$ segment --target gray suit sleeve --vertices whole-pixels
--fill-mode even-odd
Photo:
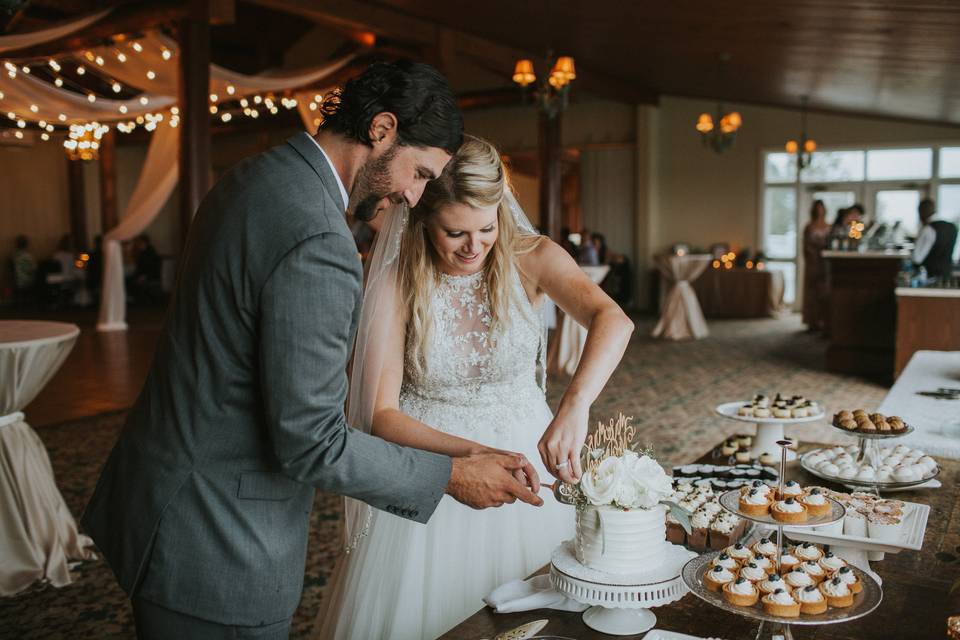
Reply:
[[[305,240],[282,259],[261,291],[260,330],[261,385],[269,434],[274,452],[287,476],[326,491],[354,497],[373,506],[422,523],[427,521],[444,494],[451,470],[451,460],[445,456],[400,446],[347,427],[343,408],[348,384],[346,369],[352,347],[355,310],[361,300],[361,275],[352,241],[340,235],[328,232]]]

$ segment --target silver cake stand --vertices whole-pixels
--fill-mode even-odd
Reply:
[[[666,605],[682,598],[688,590],[680,574],[685,564],[697,554],[677,545],[668,544],[669,548],[661,565],[652,571],[634,575],[607,574],[586,567],[577,560],[573,542],[568,541],[561,544],[553,553],[550,568],[551,583],[557,591],[574,600],[592,606],[583,613],[583,621],[590,628],[609,635],[636,635],[647,631],[656,625],[656,616],[649,608]]]
[[[742,416],[738,415],[738,409],[749,402],[741,401],[724,403],[716,407],[715,411],[720,415],[731,420],[756,424],[757,431],[752,443],[751,456],[758,460],[763,453],[779,457],[781,453],[777,443],[785,438],[784,427],[788,425],[815,422],[820,421],[826,416],[821,404],[817,403],[820,410],[817,414],[801,418],[785,418]],[[792,451],[787,451],[788,460],[796,459],[796,453]]]

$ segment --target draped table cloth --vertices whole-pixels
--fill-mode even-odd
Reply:
[[[58,588],[70,584],[69,561],[93,559],[92,541],[79,533],[75,521],[56,486],[49,456],[39,437],[27,423],[22,412],[50,380],[69,354],[79,334],[79,329],[74,325],[54,322],[0,321],[0,559],[0,597],[18,593],[38,581],[46,581]]]
[[[587,338],[587,329],[578,324],[574,318],[568,314],[564,314],[556,340],[558,347],[556,361],[550,369],[562,371],[571,376],[575,373]],[[594,283],[599,285],[610,271],[610,267],[605,265],[597,266],[580,266],[586,274]]]
[[[690,255],[660,255],[655,258],[657,268],[671,286],[666,296],[659,322],[650,335],[672,340],[699,339],[706,337],[709,332],[697,297],[691,285],[704,271],[713,258],[707,254],[692,254]]]
[[[784,310],[784,282],[783,273],[779,271],[738,268],[722,269],[707,269],[692,285],[704,316],[708,318],[743,318],[776,317]]]

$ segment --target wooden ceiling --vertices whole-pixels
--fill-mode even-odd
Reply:
[[[341,38],[344,47],[359,29],[374,32],[381,52],[425,59],[444,69],[459,92],[498,94],[509,88],[512,63],[518,57],[532,57],[542,74],[547,51],[576,56],[578,71],[575,92],[628,101],[652,103],[665,94],[798,107],[801,96],[808,95],[811,109],[960,125],[960,2],[953,0],[746,0],[731,2],[680,0],[669,2],[610,0],[489,0],[467,4],[436,0],[251,0],[237,3],[234,23],[213,28],[215,61],[248,73],[277,64],[297,65],[285,52],[316,30]],[[26,32],[109,5],[123,5],[118,15],[145,21],[184,3],[87,0],[0,0],[0,32]]]

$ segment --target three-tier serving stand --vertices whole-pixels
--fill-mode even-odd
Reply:
[[[738,415],[738,410],[748,402],[743,401],[725,403],[716,407],[715,411],[727,419],[756,424],[756,434],[753,439],[751,450],[751,458],[758,459],[765,453],[778,458],[782,453],[776,442],[784,440],[785,436],[784,428],[789,425],[809,423],[822,420],[825,415],[823,407],[818,403],[819,411],[815,414],[800,418],[784,418],[745,416]],[[787,459],[792,460],[796,458],[796,453],[790,449],[787,453]]]

